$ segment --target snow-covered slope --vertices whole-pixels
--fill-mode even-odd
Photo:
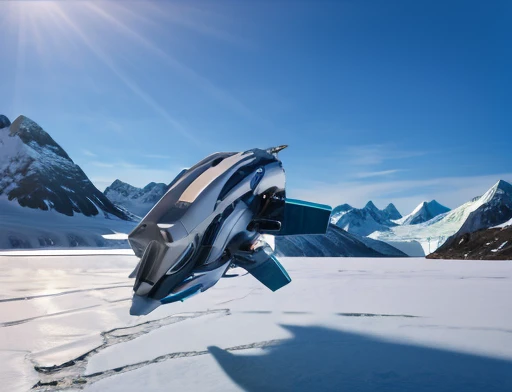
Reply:
[[[300,256],[315,257],[336,257],[340,256],[349,257],[406,257],[407,255],[393,247],[385,243],[351,234],[340,228],[334,225],[330,224],[326,235],[306,235],[275,237],[275,241],[276,251],[278,255],[294,257]]]
[[[5,196],[8,200],[25,207],[47,211],[54,210],[65,215],[72,216],[78,213],[87,216],[103,215],[106,219],[115,217],[125,220],[134,219],[128,212],[116,206],[109,200],[93,185],[79,166],[75,164],[64,150],[36,123],[24,116],[19,116],[13,123],[0,129],[0,196]],[[4,124],[8,124],[4,117],[0,122]]]
[[[429,202],[425,201],[421,203],[408,215],[400,219],[396,220],[396,223],[403,225],[412,225],[421,223],[426,222],[435,217],[442,214],[446,213],[450,211],[450,209],[440,204],[435,200]]]
[[[335,224],[348,232],[362,236],[366,236],[376,231],[381,231],[386,230],[390,227],[396,226],[396,224],[390,220],[390,212],[394,213],[393,208],[386,207],[389,210],[379,210],[372,201],[369,201],[364,208],[360,209],[351,207],[347,205],[340,206],[335,208],[331,217],[331,223]]]
[[[124,239],[135,228],[136,222],[122,220],[118,218],[105,219],[103,215],[88,217],[81,214],[70,216],[59,213],[55,210],[47,211],[22,207],[17,203],[8,200],[4,197],[0,197],[0,249],[25,249],[44,248],[48,249],[65,248],[105,248],[129,248],[128,240],[117,240],[111,239],[114,234],[124,234]]]
[[[161,198],[166,192],[168,188],[168,184],[151,182],[143,188],[138,188],[117,179],[110,186],[105,189],[104,193],[107,198],[115,204],[123,207],[134,214],[141,217],[145,216],[149,211]]]
[[[369,237],[387,242],[396,247],[399,242],[418,242],[422,247],[425,255],[433,252],[439,247],[451,236],[457,233],[472,231],[497,225],[507,221],[512,218],[512,186],[504,181],[500,180],[483,195],[475,198],[459,207],[423,223],[412,225],[403,225],[389,228],[385,230],[372,233]]]

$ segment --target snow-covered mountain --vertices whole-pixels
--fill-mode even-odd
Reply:
[[[391,203],[383,210],[381,210],[387,214],[388,219],[393,220],[401,219],[403,217],[402,216],[393,203]]]
[[[412,225],[421,223],[426,222],[430,220],[439,215],[446,213],[450,211],[450,209],[442,205],[435,200],[429,202],[425,201],[421,203],[409,214],[400,219],[396,220],[396,223],[404,225]]]
[[[121,206],[136,215],[141,217],[145,216],[154,205],[158,202],[168,189],[168,184],[151,182],[143,188],[138,188],[117,179],[110,186],[105,189],[104,193],[107,198],[115,204]]]
[[[64,248],[75,247],[128,247],[127,241],[118,241],[104,237],[118,233],[128,234],[134,227],[137,217],[122,208],[115,205],[93,185],[79,166],[75,164],[64,150],[38,125],[26,117],[20,116],[11,124],[7,117],[0,115],[0,227],[0,249],[52,247]]]
[[[398,225],[392,221],[391,215],[396,216],[400,215],[393,204],[388,205],[385,210],[379,210],[372,201],[369,201],[364,208],[360,209],[351,207],[347,204],[342,205],[335,208],[331,216],[331,223],[335,224],[350,233],[362,236],[367,236],[373,232],[386,230],[390,227]]]
[[[297,257],[297,256],[318,257],[407,257],[406,254],[383,242],[351,234],[333,224],[330,224],[326,235],[304,235],[275,237],[275,245],[277,253],[282,256]]]
[[[459,207],[423,223],[412,225],[402,225],[391,227],[381,231],[372,233],[369,237],[384,241],[413,256],[419,256],[433,252],[443,244],[447,239],[455,234],[461,234],[495,226],[508,221],[512,218],[512,186],[507,182],[500,180],[483,195],[475,198]],[[410,243],[416,243],[420,245],[423,253],[411,253]]]
[[[101,215],[106,218],[118,218],[124,220],[133,220],[131,214],[115,205],[93,185],[79,166],[75,164],[65,151],[35,122],[24,116],[19,116],[11,125],[6,117],[2,116],[0,122],[4,125],[9,124],[0,130],[0,195],[22,206],[46,211],[53,210],[65,215],[71,216],[78,214],[89,216]]]
[[[480,229],[492,227],[506,222],[512,218],[512,185],[507,182],[500,180],[485,194],[479,199],[480,205],[476,209],[471,212],[459,230],[457,234],[460,235],[467,233],[476,231]]]
[[[333,208],[331,215],[332,217],[337,216],[343,213],[353,209],[355,207],[353,207],[348,204],[343,204]]]

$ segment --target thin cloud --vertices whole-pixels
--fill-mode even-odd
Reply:
[[[89,150],[85,149],[82,150],[83,155],[90,157],[97,157],[97,155]]]
[[[367,144],[369,145],[349,146],[341,153],[347,164],[359,166],[372,165],[378,165],[391,160],[397,160],[411,158],[426,155],[427,151],[415,151],[400,149],[391,144]]]
[[[124,161],[110,162],[94,161],[90,161],[89,164],[97,167],[108,168],[130,169],[140,169],[144,168],[144,166],[139,164],[135,164],[128,162]]]
[[[369,172],[364,172],[356,173],[354,177],[364,179],[362,178],[380,177],[387,176],[400,172],[405,171],[402,169],[391,169],[393,170],[388,170]]]

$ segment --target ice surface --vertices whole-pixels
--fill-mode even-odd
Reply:
[[[34,389],[57,388],[120,391],[203,390],[207,391],[262,390],[309,391],[313,390],[484,391],[510,391],[512,387],[512,314],[509,301],[512,295],[512,262],[494,261],[453,261],[413,259],[323,258],[283,258],[293,282],[274,294],[248,275],[223,279],[214,288],[185,302],[161,307],[147,316],[129,317],[132,280],[127,279],[137,260],[133,255],[110,255],[38,256],[0,256],[0,271],[2,278],[0,337],[0,384],[4,390],[27,390],[40,381],[42,386]],[[43,383],[57,383],[49,388]]]

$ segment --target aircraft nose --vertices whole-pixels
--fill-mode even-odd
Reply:
[[[130,308],[130,315],[137,316],[146,315],[161,305],[160,301],[152,299],[148,297],[144,297],[134,294],[132,300],[132,304]]]

